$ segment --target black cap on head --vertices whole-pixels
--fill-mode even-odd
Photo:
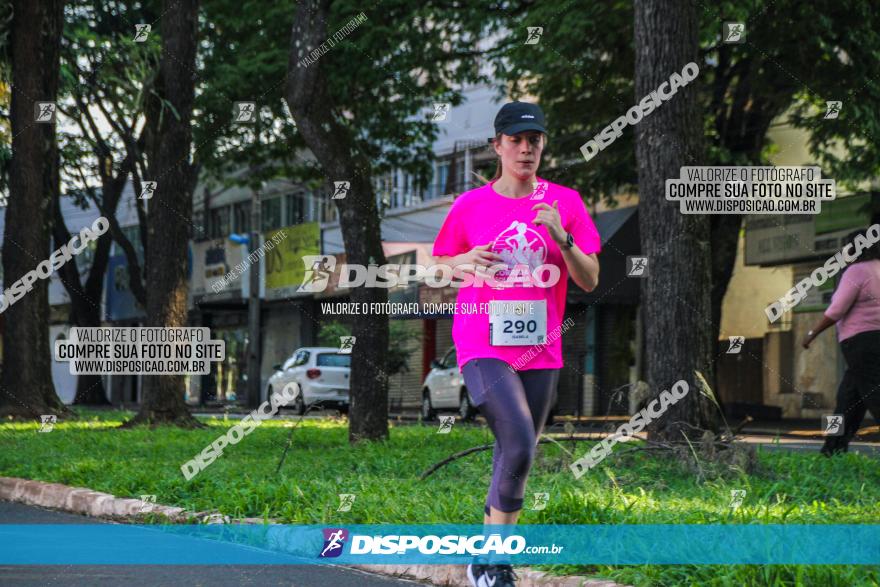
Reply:
[[[506,104],[501,108],[495,118],[494,125],[496,135],[500,133],[511,135],[526,131],[538,131],[547,134],[543,112],[537,104],[515,101]]]

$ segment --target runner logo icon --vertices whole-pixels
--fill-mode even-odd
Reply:
[[[304,282],[298,287],[297,292],[322,292],[326,290],[330,277],[334,270],[336,265],[336,257],[329,255],[307,255],[302,257],[306,267],[306,274],[311,274],[304,278]]]
[[[322,530],[324,538],[323,548],[318,558],[325,558],[338,557],[342,553],[345,541],[348,539],[349,534],[348,530],[340,528],[326,528]]]

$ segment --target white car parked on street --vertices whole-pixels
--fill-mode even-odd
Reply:
[[[460,418],[464,420],[472,420],[477,413],[477,409],[471,405],[469,396],[464,384],[463,377],[459,372],[456,360],[456,350],[454,346],[447,351],[442,359],[431,361],[431,369],[423,382],[421,415],[423,420],[429,421],[434,419],[438,410],[456,410]]]
[[[446,353],[442,359],[431,361],[431,370],[424,380],[422,392],[421,417],[426,421],[433,420],[439,410],[454,410],[458,412],[458,417],[464,420],[473,420],[479,410],[471,404],[462,375],[458,369],[454,345]],[[546,421],[546,425],[551,425],[554,421],[557,405],[551,408]]]
[[[295,408],[297,414],[302,415],[312,405],[323,407],[335,407],[346,413],[350,404],[349,389],[351,354],[342,354],[336,347],[304,347],[296,350],[284,363],[273,366],[276,372],[269,378],[265,397],[270,398],[273,393],[279,393],[289,383],[295,383],[293,404],[286,406]]]

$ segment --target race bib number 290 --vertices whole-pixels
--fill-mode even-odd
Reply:
[[[547,321],[547,300],[506,301],[491,301],[489,307],[489,343],[493,346],[515,346],[541,344],[546,341]]]

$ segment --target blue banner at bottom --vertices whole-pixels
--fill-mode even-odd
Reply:
[[[762,564],[880,564],[880,525],[490,525],[244,525],[0,524],[0,565],[94,565],[335,564],[466,564],[477,554],[517,564]]]

